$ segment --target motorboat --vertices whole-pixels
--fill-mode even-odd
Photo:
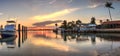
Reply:
[[[5,29],[1,30],[1,36],[3,37],[7,37],[16,36],[16,22],[13,20],[10,20],[6,21],[7,23],[4,28]]]

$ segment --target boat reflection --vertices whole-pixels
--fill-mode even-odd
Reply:
[[[1,35],[0,42],[2,46],[3,44],[4,43],[5,43],[8,49],[9,48],[14,48],[18,46],[18,47],[22,47],[20,46],[26,41],[27,37],[27,32],[18,32],[18,34],[16,33],[18,35],[8,36],[10,37],[5,37]]]
[[[6,43],[7,48],[15,48],[16,44],[15,39],[16,41],[16,36],[13,36],[9,37],[1,37],[0,39],[1,45],[4,43]]]

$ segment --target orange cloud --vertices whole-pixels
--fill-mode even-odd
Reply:
[[[33,19],[40,20],[44,20],[54,18],[66,15],[73,12],[78,10],[80,8],[73,8],[71,9],[66,9],[59,11],[49,14],[45,15],[38,15],[31,18]]]

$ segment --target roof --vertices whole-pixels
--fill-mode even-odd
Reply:
[[[15,21],[11,20],[12,21],[7,21],[7,23],[17,23]]]
[[[101,24],[120,24],[120,20],[116,20],[118,21],[112,21],[104,22]]]
[[[87,26],[96,26],[96,24],[90,24]]]

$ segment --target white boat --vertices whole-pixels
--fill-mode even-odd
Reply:
[[[13,20],[10,20],[6,21],[7,23],[4,28],[5,29],[1,30],[1,36],[3,37],[7,37],[16,36],[16,22]]]

